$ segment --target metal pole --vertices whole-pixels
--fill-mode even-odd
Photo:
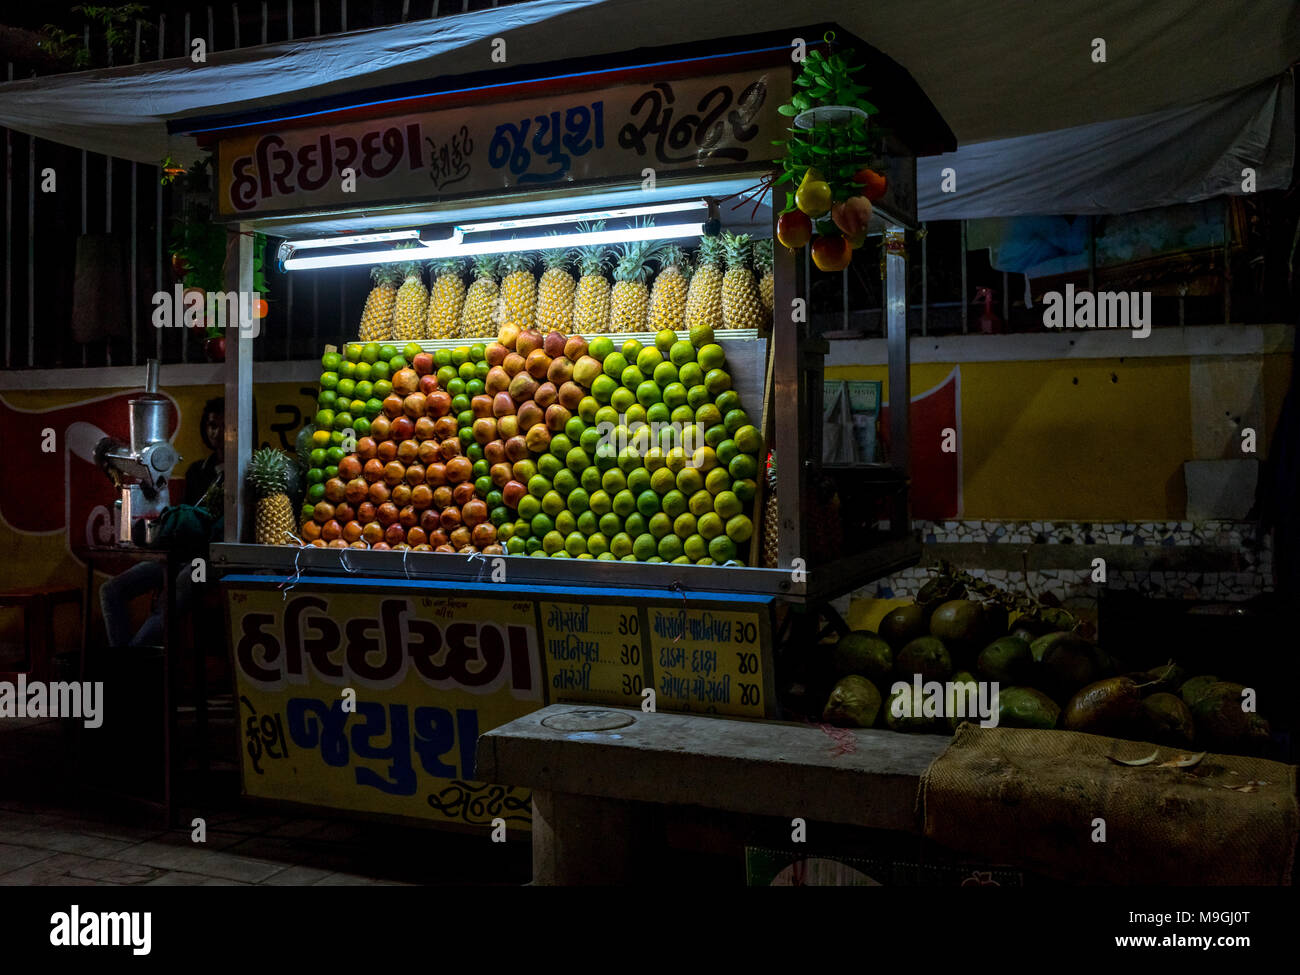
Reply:
[[[154,283],[156,292],[163,290],[163,265],[162,261],[163,243],[163,189],[161,178],[163,174],[160,166],[154,169],[156,197],[155,206],[155,270]],[[159,19],[159,26],[157,60],[163,60],[165,48],[165,25],[166,17],[164,13]],[[163,329],[155,328],[156,356],[161,363],[163,357]]]
[[[139,357],[138,278],[139,274],[138,235],[138,164],[133,160],[130,164],[131,199],[130,204],[130,293],[131,337],[131,365],[138,365]],[[142,32],[142,22],[136,19],[133,55],[133,63],[139,64]]]
[[[261,28],[261,44],[268,44],[268,5],[266,0],[262,0],[261,7],[261,15],[262,19]]]
[[[252,391],[253,375],[252,337],[248,330],[241,327],[234,330],[234,342],[227,338],[227,354],[224,368],[225,378],[225,542],[241,542],[245,538],[246,505],[245,475],[254,436],[252,425],[253,403]],[[226,290],[244,295],[252,291],[253,277],[253,239],[250,228],[236,224],[228,229],[232,259],[226,268]],[[240,301],[241,323],[243,305]]]
[[[212,6],[206,7],[208,31],[207,44],[208,52],[216,51],[215,21]]]
[[[81,233],[84,237],[88,232],[88,153],[84,148],[81,152],[81,180],[80,184],[81,198]],[[88,25],[84,29],[84,43],[89,60],[91,39],[90,29]],[[88,347],[87,343],[81,343],[81,358],[83,367],[88,366]],[[34,291],[31,295],[34,299]]]
[[[1231,324],[1231,296],[1232,276],[1230,262],[1231,223],[1231,198],[1225,198],[1224,207],[1224,272],[1223,276],[1224,294],[1224,325]]]
[[[921,243],[921,314],[920,333],[923,337],[927,335],[928,325],[928,225],[925,221],[921,223]]]
[[[347,0],[341,0],[340,16],[341,18],[341,32],[346,32],[347,28]]]
[[[967,270],[967,233],[966,222],[963,218],[960,225],[960,258],[961,280],[961,330],[963,334],[967,334],[969,329],[969,305],[970,297],[968,293]]]
[[[287,0],[286,5],[287,36],[290,41],[294,38],[294,22],[293,18],[294,12],[294,5],[293,0]]]
[[[1002,286],[1003,302],[1003,319],[1004,325],[1009,322],[1010,312],[1009,285],[1009,272],[1003,271],[1002,278],[1003,288]]]
[[[909,346],[907,332],[906,257],[904,228],[895,226],[887,229],[882,244],[886,249],[886,313],[892,465],[901,470],[905,477],[910,476],[909,415],[910,403],[910,379]]]
[[[320,0],[314,0],[314,35],[319,36],[321,32],[320,13]]]
[[[847,266],[841,272],[842,304],[842,312],[843,330],[848,331],[850,327],[849,314],[849,282]]]
[[[5,132],[6,154],[5,175],[5,339],[4,360],[6,369],[12,368],[12,287],[13,222],[12,217],[13,189],[13,147],[12,130],[6,127]],[[9,61],[7,75],[9,82],[14,80],[14,64]]]
[[[285,275],[286,289],[285,330],[285,360],[293,360],[293,343],[292,339],[294,302],[293,297],[293,274]]]
[[[241,46],[240,39],[240,30],[238,4],[234,3],[232,6],[232,12],[233,32],[234,42],[233,46],[236,50]]]
[[[1096,290],[1096,245],[1094,217],[1090,214],[1087,218],[1087,224],[1089,248],[1088,287],[1090,292],[1095,294]]]
[[[774,413],[773,432],[777,475],[778,567],[791,570],[795,559],[809,560],[803,538],[803,510],[806,476],[801,424],[807,421],[802,356],[803,337],[811,332],[811,312],[808,325],[794,322],[783,312],[774,319],[770,354],[773,358],[771,397],[782,406]],[[795,297],[807,300],[809,276],[805,273],[801,283],[797,278],[795,255],[782,246],[773,246],[774,308],[793,309]],[[772,214],[774,241],[778,211],[774,206]],[[808,261],[808,251],[805,247],[803,260]]]
[[[35,323],[35,206],[36,184],[36,138],[32,135],[29,139],[28,162],[28,171],[29,179],[27,227],[28,232],[27,297],[28,327],[27,360],[28,367],[34,367]],[[83,196],[83,230],[84,228],[84,194]],[[83,344],[83,365],[85,354],[85,348]]]
[[[409,15],[409,0],[403,0],[401,16],[401,22],[406,22]]]

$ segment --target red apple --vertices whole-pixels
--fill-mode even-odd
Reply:
[[[524,437],[520,436],[508,438],[505,442],[506,453],[509,460],[514,461],[521,460],[529,456],[529,450]]]
[[[582,336],[578,335],[571,335],[565,342],[562,352],[563,356],[575,363],[582,357],[587,354],[588,348],[588,344]]]
[[[854,196],[844,201],[834,204],[831,211],[832,220],[845,237],[851,241],[864,238],[868,229],[872,212],[871,203],[863,196]]]
[[[562,333],[558,331],[552,331],[545,336],[542,346],[548,357],[553,359],[563,355],[566,340],[566,336]]]
[[[573,362],[562,355],[553,359],[548,369],[547,379],[558,387],[572,378],[573,370]]]
[[[500,462],[492,465],[489,470],[489,476],[494,486],[498,488],[503,488],[512,478],[512,465],[505,462]]]
[[[589,390],[595,378],[601,374],[602,367],[599,361],[588,355],[584,355],[574,360],[573,374],[572,379]]]
[[[499,438],[503,441],[518,434],[520,431],[519,421],[515,415],[504,415],[498,418],[498,432]]]
[[[531,352],[542,347],[543,338],[536,330],[526,329],[519,333],[514,346],[514,351],[526,358]]]
[[[800,210],[794,209],[781,214],[778,219],[776,235],[778,240],[787,248],[798,249],[806,246],[811,238],[813,229],[811,219]]]
[[[523,370],[526,362],[525,357],[516,351],[508,354],[502,365],[509,376],[514,377]]]
[[[496,420],[490,417],[475,419],[472,429],[474,440],[481,445],[489,442],[497,438]]]
[[[499,439],[490,442],[484,445],[484,457],[490,465],[493,465],[504,462],[506,459],[504,440]],[[500,422],[498,419],[498,431],[500,434]]]
[[[499,392],[491,400],[493,416],[498,417],[514,414],[516,410],[514,401],[508,392]]]
[[[517,509],[519,501],[527,494],[526,486],[520,482],[515,480],[510,480],[502,488],[502,495],[504,504],[511,509]]]
[[[499,367],[511,350],[499,341],[488,344],[485,349],[485,359],[490,367]]]
[[[485,391],[489,394],[493,395],[508,389],[512,376],[500,365],[496,365],[490,369],[484,381]]]
[[[475,418],[492,417],[493,409],[493,398],[485,394],[481,394],[473,397],[471,401],[471,410]]]
[[[528,373],[539,382],[545,380],[551,364],[551,358],[541,349],[537,349],[526,356],[525,368]]]
[[[551,433],[544,424],[538,424],[529,429],[525,437],[527,447],[531,452],[541,454],[549,448]]]
[[[521,404],[517,412],[518,429],[525,433],[534,426],[544,421],[545,413],[541,406],[534,399]]]
[[[391,378],[391,382],[394,393],[404,396],[415,391],[418,387],[419,378],[415,370],[407,367],[397,371]]]
[[[557,403],[547,408],[545,415],[545,422],[548,429],[554,433],[562,432],[572,416],[571,412],[563,406]]]
[[[842,271],[849,265],[852,255],[852,246],[844,237],[837,235],[818,236],[812,243],[812,260],[819,270],[826,271]]]
[[[570,381],[562,385],[558,393],[558,400],[560,404],[572,412],[576,412],[580,403],[587,394],[585,389],[576,382]]]
[[[556,402],[558,395],[557,388],[555,384],[549,381],[539,385],[533,396],[533,401],[540,407],[544,409]]]
[[[527,372],[520,372],[511,381],[508,392],[514,401],[521,404],[526,401],[533,399],[535,393],[538,386],[538,380]]]

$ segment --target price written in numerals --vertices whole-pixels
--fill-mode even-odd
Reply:
[[[640,640],[640,616],[635,608],[604,604],[544,603],[540,606],[545,637],[544,641],[549,667],[548,681],[552,696],[570,700],[624,704],[629,697],[639,697],[646,681],[642,671],[644,657]]]

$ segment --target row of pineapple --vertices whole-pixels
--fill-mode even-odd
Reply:
[[[771,239],[753,242],[747,233],[701,237],[694,264],[681,246],[653,241],[630,242],[612,250],[597,246],[541,252],[541,278],[536,277],[531,254],[483,255],[473,261],[473,282],[466,288],[460,258],[431,262],[432,286],[425,287],[419,262],[376,266],[372,271],[374,286],[366,302],[358,337],[362,341],[495,337],[503,327],[586,334],[652,332],[707,326],[714,329],[756,328],[771,320],[773,289]],[[613,259],[613,285],[605,276]],[[651,269],[658,264],[651,288]]]

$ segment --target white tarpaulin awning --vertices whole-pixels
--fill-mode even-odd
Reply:
[[[1254,0],[1247,4],[1207,3],[1202,0],[1094,0],[1085,6],[1070,0],[936,0],[920,6],[912,0],[748,0],[742,8],[719,0],[535,0],[525,4],[317,38],[211,53],[204,65],[181,59],[0,84],[0,124],[42,138],[145,163],[156,163],[169,153],[182,162],[197,157],[193,138],[167,135],[168,121],[238,112],[299,100],[494,69],[492,40],[505,40],[508,68],[790,28],[833,21],[909,70],[964,146],[1159,114],[1188,138],[1201,135],[1178,110],[1224,98],[1238,107],[1238,129],[1251,111],[1232,97],[1276,81],[1300,55],[1300,25],[1294,0]],[[1131,123],[1101,134],[1135,130]],[[1095,59],[1104,41],[1105,61]],[[1009,169],[1008,180],[1024,175]]]
[[[1001,216],[1116,213],[1203,200],[1214,196],[1285,188],[1291,183],[1295,152],[1295,87],[1293,74],[1191,106],[1071,128],[962,146],[955,152],[917,159],[918,218],[930,220]]]

